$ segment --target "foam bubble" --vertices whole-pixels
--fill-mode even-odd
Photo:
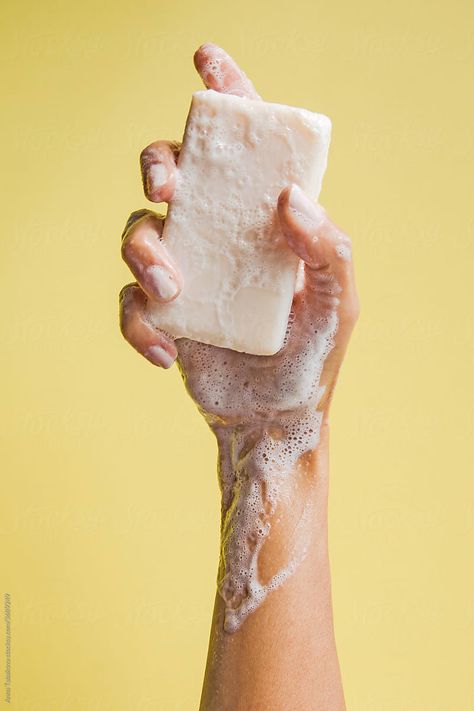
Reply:
[[[185,339],[177,340],[178,362],[186,386],[217,438],[219,449],[219,475],[222,494],[221,554],[217,585],[225,604],[225,631],[232,632],[239,628],[245,618],[261,605],[269,593],[276,589],[290,577],[304,558],[307,545],[304,534],[304,523],[310,512],[306,508],[295,536],[293,554],[284,566],[265,584],[260,581],[258,571],[259,554],[270,532],[277,505],[301,455],[315,448],[319,441],[322,414],[317,408],[324,391],[320,379],[326,357],[333,347],[338,324],[335,295],[338,291],[338,284],[321,275],[321,294],[326,294],[330,308],[316,309],[302,291],[295,307],[299,312],[291,311],[283,348],[273,356],[254,356]]]

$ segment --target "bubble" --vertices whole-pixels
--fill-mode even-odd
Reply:
[[[299,271],[299,314],[291,310],[282,349],[272,357],[252,356],[182,338],[178,339],[179,364],[186,386],[219,441],[219,471],[223,502],[222,541],[218,588],[226,606],[226,631],[231,632],[296,570],[300,556],[298,552],[263,586],[258,575],[259,555],[270,533],[279,501],[300,456],[318,445],[322,414],[316,409],[324,390],[320,378],[325,359],[333,347],[337,326],[336,303],[338,284],[322,273],[318,287],[327,303],[329,315],[317,318],[313,306],[304,300],[304,270]],[[291,164],[276,151],[271,160],[281,160],[281,184],[276,178],[267,184],[265,178],[268,172],[260,150],[247,175],[242,175],[242,159],[255,144],[266,145],[268,136],[281,136],[284,157],[294,138],[291,131],[282,132],[279,114],[273,111],[259,134],[239,114],[230,125],[239,138],[231,141],[206,110],[190,114],[186,132],[187,155],[193,164],[190,171],[179,171],[171,216],[185,242],[184,256],[194,262],[201,258],[200,246],[205,242],[206,234],[196,236],[196,224],[200,215],[210,215],[209,223],[222,239],[212,241],[213,256],[228,259],[227,277],[218,288],[229,301],[242,284],[268,286],[259,264],[272,257],[266,247],[270,238],[277,247],[285,241],[275,211],[277,197],[290,175],[295,182],[309,170],[305,155]],[[206,64],[204,73],[212,73],[216,83],[222,82],[221,57]],[[200,185],[213,185],[212,195],[205,194]],[[239,248],[228,250],[231,239]],[[187,159],[183,151],[179,160]]]
[[[221,470],[221,479],[228,488],[228,503],[223,520],[221,561],[217,587],[226,604],[226,631],[237,630],[246,617],[261,604],[268,594],[282,584],[298,566],[298,556],[291,559],[265,586],[258,580],[258,560],[260,551],[271,530],[272,521],[280,497],[281,485],[291,474],[300,456],[318,445],[322,415],[316,408],[324,390],[319,383],[325,359],[333,347],[338,322],[335,310],[321,318],[312,314],[313,307],[303,299],[298,320],[293,312],[289,319],[284,348],[273,357],[252,356],[184,339],[179,342],[179,358],[187,387],[217,436],[220,450],[227,460],[227,470]],[[227,604],[229,586],[242,594]]]

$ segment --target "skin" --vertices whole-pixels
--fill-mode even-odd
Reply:
[[[222,547],[218,583],[200,711],[289,711],[342,711],[345,707],[334,637],[327,539],[329,409],[341,364],[359,311],[349,238],[332,222],[322,207],[312,202],[298,187],[289,185],[278,196],[277,215],[288,243],[304,263],[304,286],[295,293],[286,344],[275,356],[252,356],[183,339],[176,340],[154,328],[145,317],[147,299],[168,302],[178,295],[183,285],[178,265],[173,263],[161,238],[164,217],[146,209],[132,214],[123,232],[122,255],[136,280],[120,292],[120,326],[125,339],[155,366],[169,368],[176,358],[188,391],[218,439],[219,454],[219,478],[222,497]],[[246,498],[237,499],[236,489],[245,481],[257,481],[255,447],[266,435],[281,443],[285,436],[283,422],[288,413],[300,422],[309,411],[318,413],[320,425],[319,440],[299,456],[280,482],[280,496],[275,506],[264,509],[269,531],[255,545],[259,547],[258,578],[264,584],[290,560],[296,542],[304,540],[308,551],[291,576],[232,632],[222,593],[229,575],[226,566],[235,524],[232,513],[236,505],[245,510]],[[201,46],[194,55],[195,66],[207,88],[257,100],[261,99],[249,79],[223,49],[209,43]],[[176,181],[179,143],[160,140],[143,149],[140,160],[145,195],[151,202],[171,202]],[[279,396],[288,377],[284,362],[305,357],[314,388],[304,391],[298,382],[290,382],[294,400]],[[206,375],[217,384],[237,376],[247,382],[218,399],[204,395],[199,385],[202,374],[202,352],[211,365]],[[336,325],[328,355],[319,364],[312,355],[320,344],[322,327],[332,315]],[[231,587],[226,599],[235,609],[248,594]],[[268,409],[262,412],[261,401],[272,391]]]

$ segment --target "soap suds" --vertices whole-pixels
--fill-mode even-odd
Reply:
[[[301,456],[318,445],[322,414],[317,408],[324,392],[320,379],[325,359],[333,347],[338,321],[336,310],[339,287],[326,273],[315,276],[317,292],[322,300],[315,309],[314,292],[308,298],[304,290],[297,296],[290,316],[283,349],[271,357],[249,355],[185,339],[177,340],[178,362],[186,386],[217,438],[219,450],[219,475],[222,497],[221,552],[218,579],[218,590],[225,603],[224,629],[230,633],[238,629],[247,616],[260,606],[268,595],[292,575],[306,555],[306,545],[304,521],[309,514],[307,507],[303,513],[300,530],[295,532],[292,556],[264,585],[259,578],[258,569],[259,554],[270,532],[281,496]]]
[[[259,97],[253,85],[243,71],[237,67],[227,53],[221,48],[214,46],[212,51],[212,55],[200,68],[200,73],[205,83],[221,93],[225,93],[235,95],[241,97],[251,97],[258,100]]]

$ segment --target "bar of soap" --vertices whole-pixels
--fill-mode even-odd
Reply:
[[[184,288],[175,301],[164,304],[148,302],[148,317],[153,324],[177,338],[183,337],[252,354],[269,355],[278,351],[283,345],[300,260],[289,247],[279,227],[276,205],[279,193],[287,184],[296,183],[313,199],[317,199],[326,165],[331,129],[330,118],[303,109],[204,90],[193,94],[178,163],[178,176],[173,200],[170,204],[163,232],[163,240],[183,275]]]

